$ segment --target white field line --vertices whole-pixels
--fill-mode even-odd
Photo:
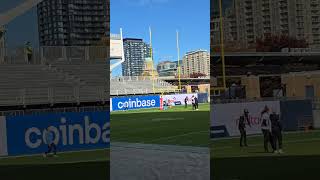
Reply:
[[[186,136],[194,134],[199,134],[208,133],[209,136],[209,131],[197,131],[195,132],[186,133],[182,134],[173,136],[163,137],[151,140],[152,141],[146,141],[149,143],[156,142],[161,140],[165,140],[174,139],[174,138]]]
[[[66,164],[83,163],[97,162],[101,161],[105,161],[106,160],[101,158],[99,159],[82,160],[76,160],[68,161],[54,162],[50,162],[50,158],[57,159],[59,158],[59,156],[57,157],[45,157],[49,159],[48,160],[47,162],[35,163],[23,163],[23,164],[21,163],[11,164],[12,166],[25,165],[49,165]],[[1,164],[0,166],[1,168]]]
[[[111,136],[116,135],[129,134],[138,132],[142,130],[151,130],[159,128],[159,126],[157,127],[146,127],[137,129],[129,128],[126,130],[122,129],[121,132],[117,132],[113,131],[111,132],[110,136],[113,137]],[[110,129],[112,130],[112,128]]]
[[[80,161],[82,160],[74,161],[67,161],[51,163],[50,162],[46,163],[35,163],[38,164],[65,164],[72,163],[89,162],[93,162],[102,160],[104,159],[96,159],[94,160],[88,160]],[[76,153],[89,152],[100,151],[104,151],[110,148],[106,148],[102,149],[87,150],[75,151],[61,152],[59,153],[58,151],[58,157],[55,158],[59,158],[59,155],[62,154],[69,154]],[[38,157],[44,155],[42,154],[33,154],[31,155],[26,155],[14,156],[0,157],[0,161],[2,159],[14,159],[26,157]],[[46,157],[49,158],[54,158],[52,157]],[[36,164],[34,163],[28,163],[31,164]],[[19,165],[18,163],[17,165]]]
[[[293,143],[291,144],[298,143],[309,142],[320,141],[320,138],[309,138],[311,139],[307,139],[301,140],[303,139],[298,140],[284,141],[283,142],[284,145],[287,144]],[[219,150],[230,149],[234,148],[236,146],[230,146],[214,147],[215,146],[211,147],[215,150]],[[249,147],[253,147],[262,146],[263,144],[264,143],[260,143],[258,144],[249,144]]]
[[[188,146],[168,145],[151,144],[135,143],[125,143],[119,142],[120,144],[114,143],[117,145],[111,145],[116,149],[111,148],[111,153],[110,151],[111,155],[113,151],[122,151],[118,149],[128,149],[141,150],[154,151],[167,152],[171,152],[180,153],[178,152],[185,153],[189,153],[204,154],[208,154],[210,153],[210,149],[207,147],[198,147]]]
[[[238,136],[233,136],[231,137],[215,138],[211,138],[211,141],[217,141],[226,140],[237,139],[240,137]],[[304,134],[307,132],[303,131],[291,131],[293,132],[289,131],[291,132],[283,132],[283,134]],[[249,137],[259,137],[264,135],[260,134],[256,134],[254,135],[247,135],[247,139]],[[310,133],[315,132],[320,132],[320,130],[314,130],[310,131]]]
[[[169,121],[171,121],[184,120],[186,119],[182,117],[178,118],[173,118],[168,117],[164,118],[155,118],[150,121],[154,122]]]

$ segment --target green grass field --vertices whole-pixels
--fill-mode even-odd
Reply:
[[[152,109],[116,112],[111,112],[111,138],[113,142],[123,142],[157,144],[164,144],[196,146],[201,146],[208,147],[210,142],[209,137],[209,104],[199,104],[199,111],[193,111],[190,105],[187,110],[183,107],[174,107],[165,111],[161,111],[158,109]],[[0,158],[0,179],[18,180],[23,179],[55,180],[60,179],[70,179],[85,180],[94,178],[94,180],[105,180],[109,179],[110,173],[109,149],[107,150],[101,150],[63,153],[59,153],[57,157],[52,157],[44,158],[40,155],[17,157]]]
[[[263,136],[255,136],[247,138],[249,147],[239,147],[239,138],[225,139],[219,139],[211,141],[211,177],[215,180],[234,180],[238,179],[243,180],[270,179],[274,180],[309,179],[320,179],[320,175],[318,172],[320,160],[320,131],[313,131],[309,132],[301,132],[287,133],[283,135],[284,154],[280,154],[264,153],[263,142]]]
[[[111,112],[111,138],[113,142],[143,143],[148,144],[182,145],[187,146],[195,146],[208,147],[210,142],[209,136],[209,132],[210,104],[199,104],[199,111],[193,111],[190,105],[187,109],[183,106],[176,106],[164,111],[160,111],[159,109],[151,109],[127,111]]]
[[[73,152],[59,153],[57,157],[49,157],[45,158],[40,155],[0,158],[0,175],[1,179],[20,180],[20,179],[43,180],[71,179],[86,180],[92,178],[99,180],[104,180],[109,179],[110,170],[109,159],[109,148],[104,150],[97,150],[89,151]]]

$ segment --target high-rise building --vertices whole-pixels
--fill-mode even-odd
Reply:
[[[143,41],[142,39],[129,38],[125,38],[123,41],[124,45],[124,52],[125,60],[122,64],[122,75],[125,76],[141,76],[143,72],[145,66],[145,62],[146,58],[150,58],[151,56],[150,46],[144,42]]]
[[[42,46],[87,46],[96,45],[100,41],[102,37],[109,35],[109,3],[105,0],[45,0],[37,5],[38,18],[39,44]]]
[[[231,44],[234,46],[250,48],[254,48],[257,38],[263,38],[270,35],[284,35],[298,39],[305,39],[308,43],[310,47],[319,48],[320,46],[320,0],[232,0],[232,4],[228,7],[224,7],[223,17],[224,21],[223,25],[224,27],[224,38],[227,44]],[[212,39],[218,39],[217,34],[212,34]],[[213,18],[211,24],[215,23]],[[216,42],[212,41],[214,46]]]
[[[177,70],[178,66],[177,62],[167,61],[164,61],[160,62],[157,66],[157,70],[159,74],[159,76],[176,76],[177,74]]]
[[[183,67],[184,75],[189,76],[194,73],[202,73],[208,76],[210,75],[210,55],[207,51],[203,50],[196,50],[198,51],[193,51],[186,53],[186,54],[183,58]]]
[[[158,77],[159,75],[157,71],[155,69],[153,59],[150,57],[146,58],[145,58],[143,71],[142,76],[147,76]]]

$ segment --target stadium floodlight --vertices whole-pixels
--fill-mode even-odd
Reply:
[[[150,54],[152,65],[151,75],[152,77],[152,83],[153,93],[155,93],[155,74],[154,69],[153,54],[152,39],[152,34],[151,27],[149,27],[150,43]]]
[[[176,32],[177,38],[177,51],[178,65],[178,84],[179,82],[178,87],[178,88],[181,92],[181,73],[180,58],[180,54],[179,39],[179,33],[178,31]]]
[[[154,67],[153,51],[152,40],[152,31],[150,26],[149,28],[150,40],[149,45],[150,43],[150,53],[152,64],[152,68],[151,73],[152,79],[153,93],[159,93],[159,91],[162,95],[166,92],[181,92],[181,72],[180,55],[179,38],[179,33],[180,32],[176,31],[177,39],[177,45],[178,61],[178,65],[177,69],[178,73],[178,80],[179,82],[178,89],[174,88],[156,88],[155,83],[156,79],[155,74],[156,73]]]

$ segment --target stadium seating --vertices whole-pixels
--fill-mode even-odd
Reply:
[[[110,83],[110,95],[121,95],[148,94],[156,93],[169,92],[175,92],[177,91],[177,87],[172,85],[171,84],[164,81],[158,79],[154,81],[154,89],[153,86],[153,80],[149,77],[118,77],[114,78],[111,78]]]
[[[0,65],[0,81],[1,85],[0,92],[0,106],[35,105],[46,104],[69,103],[96,102],[103,102],[108,101],[109,87],[107,84],[107,73],[109,68],[104,60],[91,61],[89,62],[81,58],[76,61],[69,61],[69,59],[58,59],[55,61],[38,61],[28,65],[25,61],[19,60],[13,57],[14,61],[4,62]]]

